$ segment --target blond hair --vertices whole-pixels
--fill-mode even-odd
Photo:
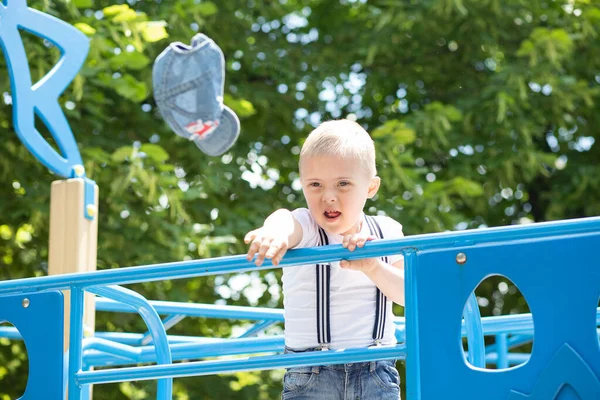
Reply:
[[[351,158],[360,162],[371,177],[376,177],[375,151],[374,142],[366,131],[357,123],[353,121],[345,119],[324,122],[311,132],[304,143],[301,150],[300,157],[300,166],[306,157],[317,156],[330,156],[347,158]]]

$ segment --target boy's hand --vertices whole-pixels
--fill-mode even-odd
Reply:
[[[367,258],[369,259],[351,260],[353,261],[345,260],[341,260],[339,265],[343,268],[362,271],[366,273],[370,272],[376,268],[378,262],[377,258]],[[343,236],[342,246],[353,252],[358,247],[362,248],[366,242],[377,238],[373,235],[367,235],[358,233],[360,234],[354,234]]]
[[[287,251],[288,249],[288,236],[284,235],[272,228],[268,228],[263,226],[262,227],[247,233],[244,239],[245,244],[250,244],[246,259],[250,262],[256,254],[255,265],[261,266],[265,258],[271,259],[274,266],[277,266]]]

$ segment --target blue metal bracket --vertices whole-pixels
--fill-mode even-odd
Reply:
[[[95,189],[96,185],[95,181],[91,180],[88,178],[84,177],[84,186],[85,184],[84,191],[84,214],[85,218],[89,220],[93,220],[97,213],[97,208],[95,204]]]
[[[25,0],[11,0],[4,2],[0,1],[0,46],[6,58],[11,85],[13,108],[13,122],[16,134],[28,150],[44,165],[53,172],[65,178],[79,177],[84,178],[85,172],[79,150],[73,134],[65,115],[59,103],[58,98],[74,78],[82,66],[89,51],[89,40],[83,33],[71,25],[52,16],[28,7]],[[36,84],[32,84],[29,66],[26,53],[20,33],[21,29],[48,40],[61,51],[61,58],[55,67]],[[60,150],[61,155],[49,144],[35,127],[35,118],[37,114],[50,131]],[[93,183],[86,182],[85,218],[92,219],[94,212],[88,213],[89,204],[93,204]],[[87,192],[92,192],[91,203]]]

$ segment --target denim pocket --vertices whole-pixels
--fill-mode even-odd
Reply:
[[[393,390],[400,390],[400,379],[399,374],[392,361],[378,361],[375,369],[371,373],[377,384],[386,389]]]
[[[283,394],[292,394],[306,389],[312,385],[315,379],[317,374],[314,372],[312,367],[294,367],[287,370],[284,376],[283,383]]]

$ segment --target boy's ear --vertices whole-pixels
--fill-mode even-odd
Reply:
[[[380,186],[380,182],[381,182],[380,178],[378,176],[374,176],[376,177],[372,178],[371,183],[370,182],[367,198],[369,199],[373,198],[377,193]]]

